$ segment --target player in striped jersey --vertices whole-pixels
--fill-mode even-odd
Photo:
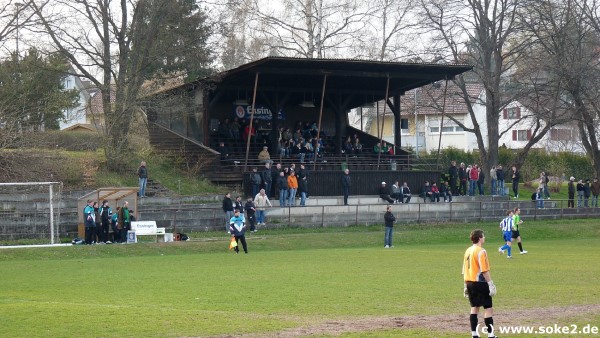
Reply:
[[[478,331],[478,314],[480,306],[484,308],[484,322],[487,328],[488,338],[495,338],[493,326],[493,308],[492,297],[496,295],[496,288],[491,278],[490,267],[486,250],[482,247],[485,242],[485,237],[482,230],[476,229],[471,232],[470,237],[473,245],[467,249],[464,256],[462,272],[464,279],[464,296],[468,298],[471,306],[470,315],[470,326],[472,336],[479,338]]]
[[[521,237],[520,234],[519,229],[519,225],[523,223],[523,222],[520,218],[520,208],[516,207],[515,209],[514,207],[513,224],[514,228],[512,232],[512,240],[517,240],[517,242],[520,252],[520,254],[526,254],[529,252],[524,250],[523,250]]]
[[[507,213],[507,217],[503,219],[500,223],[500,227],[503,233],[503,237],[505,244],[498,249],[499,253],[503,255],[505,249],[508,254],[507,258],[512,258],[511,254],[512,246],[512,230],[514,229],[513,216],[513,211],[508,209]]]

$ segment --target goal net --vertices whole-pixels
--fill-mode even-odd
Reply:
[[[0,183],[0,245],[54,244],[59,243],[60,224],[62,187],[62,182],[24,182],[22,183]]]

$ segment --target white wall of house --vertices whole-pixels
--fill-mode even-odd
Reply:
[[[510,149],[520,149],[525,147],[531,137],[534,137],[533,132],[538,118],[517,102],[512,102],[501,112],[499,122],[500,130],[509,130],[502,135],[499,141],[499,145],[504,145]],[[580,142],[576,142],[579,138],[578,131],[575,125],[571,124],[566,124],[553,127],[542,139],[532,146],[533,149],[543,149],[548,152],[570,152],[583,153],[585,152]],[[519,118],[523,118],[520,122],[515,123]],[[546,124],[541,121],[542,127]]]
[[[432,114],[403,114],[402,118],[408,119],[409,129],[402,129],[401,148],[409,148],[414,151],[425,152],[437,151],[439,142],[441,114]],[[513,102],[500,112],[498,125],[501,136],[498,143],[499,146],[505,146],[510,149],[523,149],[531,136],[532,125],[538,120],[533,116],[524,119],[515,124],[513,123],[521,117],[532,115],[519,102]],[[532,148],[537,149],[544,149],[549,152],[566,152],[585,153],[581,144],[576,125],[566,124],[567,125],[556,126]],[[441,148],[446,149],[451,147],[469,152],[480,149],[474,133],[464,131],[452,120],[445,116],[442,131]],[[475,116],[483,137],[484,147],[488,147],[487,121],[486,117],[485,94],[483,90],[480,95],[479,102],[474,104],[473,108]],[[388,128],[384,128],[384,140],[390,142],[394,141],[393,128],[393,116],[387,115],[385,123]],[[474,124],[469,114],[465,112],[453,112],[452,116],[457,120],[463,122],[467,128],[473,128]],[[360,129],[358,118],[351,123]],[[417,137],[419,140],[417,148]]]
[[[70,90],[74,89],[79,91],[79,95],[78,104],[76,107],[69,109],[63,110],[63,118],[59,124],[61,130],[62,130],[77,124],[84,124],[89,123],[86,114],[86,108],[88,104],[89,99],[89,95],[83,85],[79,78],[72,75],[68,75],[63,81],[63,85],[65,90]]]

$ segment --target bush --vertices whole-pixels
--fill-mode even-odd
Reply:
[[[594,169],[590,161],[586,156],[570,153],[565,153],[549,154],[541,150],[531,150],[521,169],[521,177],[523,182],[527,182],[538,179],[542,171],[545,172],[553,178],[555,182],[561,182],[573,176],[579,179],[594,178]],[[476,163],[480,161],[477,153],[473,152],[467,152],[454,148],[443,149],[440,153],[440,162],[444,171],[452,160],[455,160],[459,165],[462,161],[466,164]],[[503,165],[504,170],[509,170],[515,161],[516,151],[500,147],[499,152],[498,163]],[[436,157],[437,151],[427,156],[428,160]]]
[[[24,134],[19,137],[17,143],[18,147],[32,147],[50,149],[58,149],[72,151],[95,151],[102,146],[103,138],[101,132],[68,131],[45,131],[47,132],[30,133]]]

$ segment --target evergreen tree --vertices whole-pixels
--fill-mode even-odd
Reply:
[[[54,53],[45,58],[37,49],[31,48],[21,60],[15,54],[0,64],[0,123],[8,134],[9,131],[16,132],[58,129],[60,120],[63,115],[63,110],[77,107],[78,92],[74,90],[65,91],[63,87],[63,80],[67,76],[68,64],[60,55]]]

